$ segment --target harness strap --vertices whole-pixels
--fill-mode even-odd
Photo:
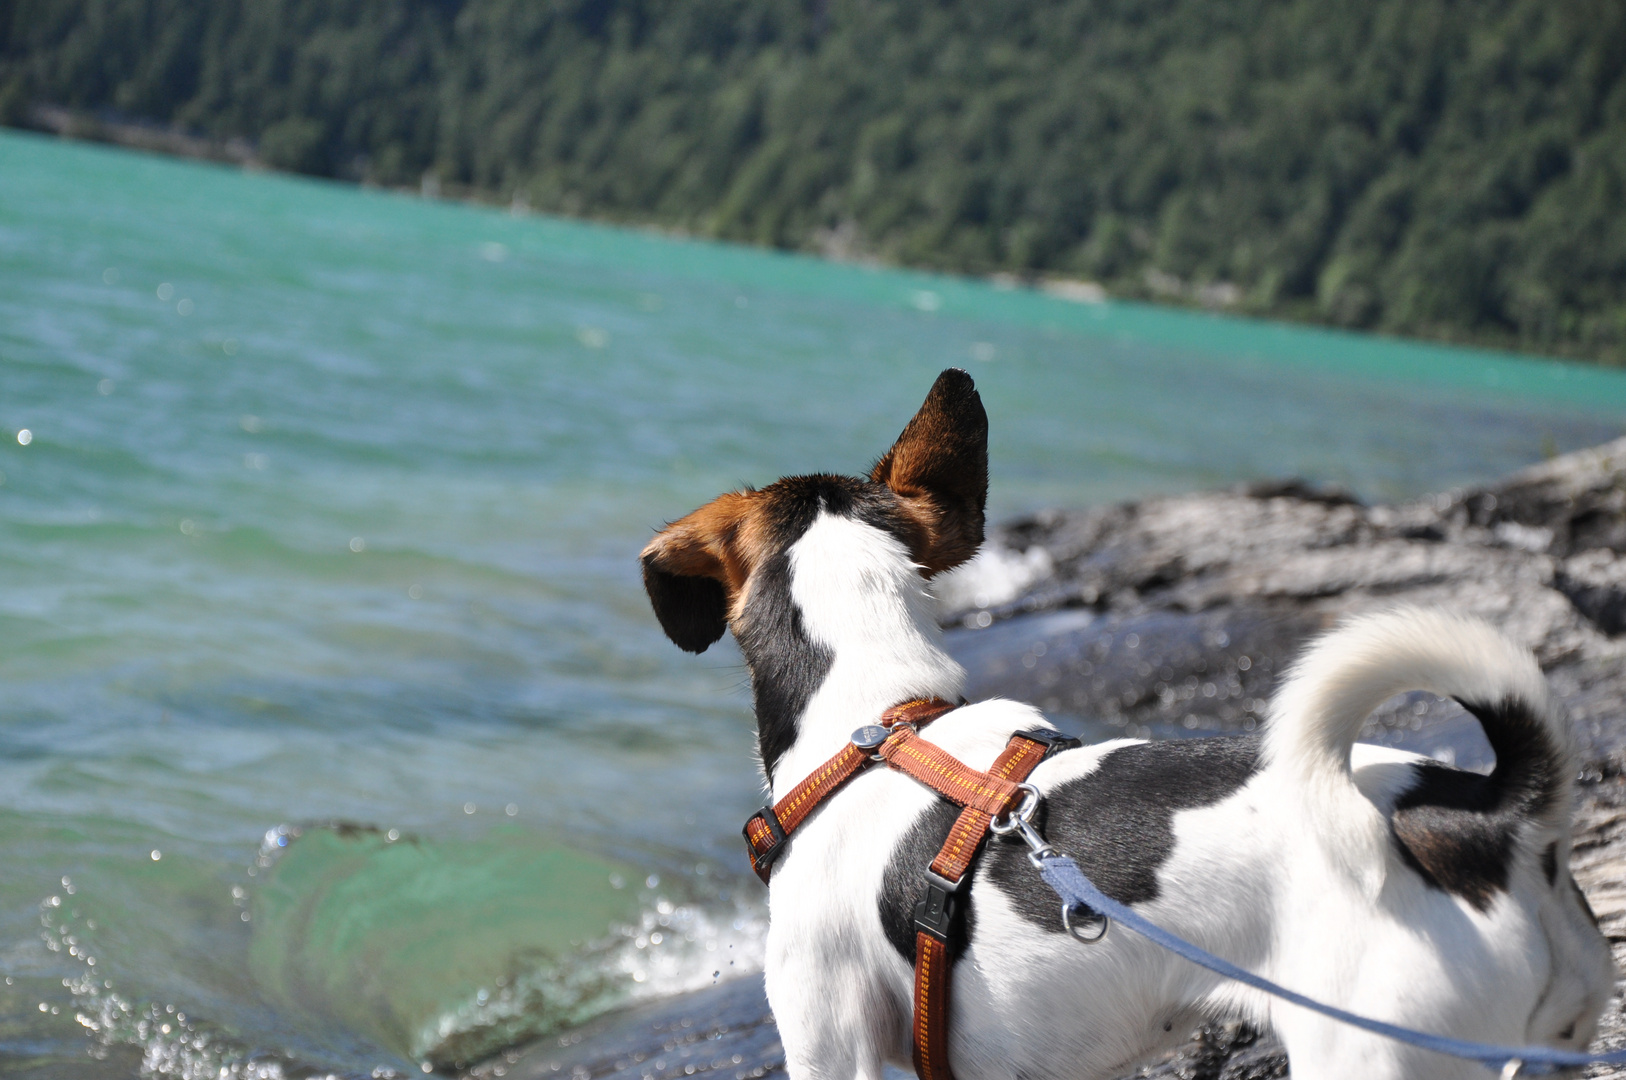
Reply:
[[[976,807],[966,806],[961,812],[941,849],[930,866],[931,872],[951,882],[960,883],[980,851],[982,841],[986,836],[991,816]],[[1034,767],[1050,753],[1062,740],[1042,741],[1027,732],[1014,736],[988,771],[993,778],[1015,784],[1023,782]]]
[[[952,802],[990,817],[1002,815],[1022,800],[1016,782],[972,769],[933,743],[921,738],[912,730],[904,729],[891,736],[878,750],[887,764],[931,788]]]
[[[1013,811],[1023,798],[1022,784],[1035,766],[1052,753],[1079,744],[1046,728],[1015,734],[987,772],[975,770],[917,734],[917,730],[958,706],[936,698],[907,702],[887,710],[877,727],[861,728],[843,748],[772,806],[767,806],[747,821],[743,831],[753,869],[766,885],[774,862],[783,854],[790,837],[816,807],[870,763],[879,759],[963,808],[936,857],[925,870],[926,888],[913,913],[916,928],[913,1017],[913,1058],[919,1080],[954,1080],[948,1061],[947,1035],[952,958],[950,942],[962,912],[961,896],[971,868],[986,839],[991,821]]]
[[[986,774],[972,769],[938,749],[934,755],[923,750],[932,745],[916,738],[909,748],[907,732],[890,756],[882,749],[887,762],[928,785],[964,807],[926,874],[927,885],[915,912],[916,931],[913,1003],[913,1060],[919,1080],[952,1080],[947,1043],[952,958],[948,941],[960,914],[960,895],[967,881],[967,875],[986,838],[991,819],[1008,811],[1021,796],[1018,787],[1039,762],[1066,740],[1031,737],[1038,732],[1014,735]],[[991,792],[1006,793],[1010,794],[990,813]],[[905,762],[918,766],[926,775],[919,774]]]
[[[770,881],[772,863],[782,854],[790,836],[816,807],[872,761],[871,751],[850,742],[775,804],[765,807],[746,822],[743,830],[753,871],[766,884]],[[912,733],[909,728],[923,726],[958,706],[938,698],[912,700],[892,707],[881,716],[880,725],[887,736],[895,730]]]

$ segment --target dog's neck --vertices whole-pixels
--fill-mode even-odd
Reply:
[[[751,671],[764,770],[777,796],[841,748],[857,727],[874,723],[889,706],[915,698],[957,699],[964,685],[965,671],[942,650],[935,602],[906,546],[890,533],[847,517],[822,512],[799,540],[753,575],[746,616],[738,628],[740,645]]]

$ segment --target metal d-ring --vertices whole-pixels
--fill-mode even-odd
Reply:
[[[1510,1058],[1504,1065],[1500,1073],[1499,1080],[1514,1080],[1519,1074],[1524,1064],[1522,1060],[1518,1058]]]
[[[1106,935],[1110,927],[1111,921],[1109,917],[1092,911],[1082,905],[1071,905],[1064,903],[1061,908],[1061,919],[1064,926],[1074,939],[1085,944],[1093,944],[1102,940]],[[1073,914],[1075,908],[1089,912],[1089,918],[1080,920],[1080,925],[1074,925]],[[1087,932],[1086,927],[1100,926],[1093,934]]]

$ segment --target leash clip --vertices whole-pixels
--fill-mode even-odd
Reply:
[[[1057,854],[1032,825],[1031,821],[1042,797],[1037,788],[1028,782],[1016,785],[1025,794],[1020,806],[999,817],[991,819],[988,827],[997,836],[1005,836],[1014,832],[1030,847],[1029,858],[1035,868],[1040,867],[1044,858]]]
[[[1057,857],[1057,853],[1030,823],[1041,798],[1039,791],[1032,784],[1022,783],[1017,786],[1025,795],[1019,807],[1003,816],[990,821],[989,828],[995,835],[1002,836],[1015,832],[1029,847],[1028,857],[1034,868],[1042,870],[1045,859]],[[1103,940],[1110,926],[1110,919],[1081,904],[1074,905],[1064,902],[1061,909],[1061,922],[1073,939],[1085,944],[1093,944]]]

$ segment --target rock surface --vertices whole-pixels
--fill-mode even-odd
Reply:
[[[975,695],[1010,694],[1109,731],[1161,736],[1247,729],[1256,724],[1277,674],[1308,638],[1348,615],[1406,601],[1484,617],[1533,649],[1576,718],[1590,762],[1610,774],[1626,765],[1626,732],[1619,723],[1626,650],[1617,638],[1626,621],[1626,439],[1544,463],[1491,487],[1449,493],[1397,506],[1362,506],[1346,495],[1286,482],[1074,512],[1049,512],[998,529],[983,554],[942,589],[948,617],[966,630],[951,634],[952,647],[972,669]],[[1448,723],[1457,710],[1415,699],[1393,703],[1375,720],[1367,736],[1429,751],[1447,747],[1479,763],[1489,752],[1470,725]]]
[[[1625,439],[1544,463],[1485,488],[1457,491],[1394,506],[1363,506],[1346,494],[1288,481],[1089,510],[1040,514],[997,529],[982,556],[941,584],[950,649],[969,668],[972,699],[1000,695],[1032,701],[1084,735],[1176,737],[1251,729],[1258,725],[1275,680],[1308,639],[1346,616],[1405,602],[1485,617],[1534,651],[1575,721],[1584,758],[1573,867],[1615,949],[1617,968],[1626,965],[1626,722],[1626,443]],[[476,1070],[482,1076],[662,1077],[707,1074],[744,1078],[777,1073],[783,1059],[757,981],[749,980],[615,1018]],[[1364,737],[1476,768],[1490,764],[1490,751],[1474,722],[1455,704],[1414,693],[1389,702],[1369,724]],[[1170,1058],[1133,1075],[1196,1080],[1257,1080],[1288,1075],[1277,1044],[1239,1025],[1210,1025]],[[1598,1046],[1626,1047],[1626,1024],[1619,993],[1606,1012]],[[1586,1076],[1626,1077],[1626,1070],[1594,1068]]]

